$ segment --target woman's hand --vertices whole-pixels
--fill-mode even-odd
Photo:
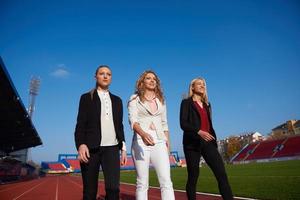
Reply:
[[[127,152],[123,150],[121,152],[121,166],[122,166],[126,165],[127,161]]]
[[[198,133],[200,136],[201,137],[206,141],[211,141],[216,139],[209,133],[201,130],[200,131],[199,129]]]
[[[169,131],[164,131],[164,132],[166,139],[166,144],[168,151],[169,155],[171,150],[170,143]]]
[[[168,150],[168,154],[170,154],[171,149],[170,145],[170,141],[168,140],[167,139],[166,144]]]
[[[141,136],[143,141],[145,145],[150,146],[154,146],[155,144],[153,139],[151,135],[147,133],[145,133]]]
[[[89,150],[87,146],[88,145],[82,144],[79,146],[78,153],[78,159],[81,163],[82,162],[88,163],[88,159],[90,158]]]
[[[140,135],[145,145],[150,146],[154,146],[155,144],[153,139],[151,135],[143,131],[139,124],[140,123],[135,122],[133,125],[133,129],[136,133]]]

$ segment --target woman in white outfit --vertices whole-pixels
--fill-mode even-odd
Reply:
[[[174,194],[173,187],[170,175],[170,167],[169,156],[170,144],[165,101],[163,96],[158,76],[152,71],[145,71],[137,81],[135,94],[131,96],[128,105],[130,124],[134,132],[132,144],[132,154],[136,169],[137,176],[136,197],[137,200],[148,200],[149,174],[149,165],[151,161],[159,180],[162,200],[174,200]]]

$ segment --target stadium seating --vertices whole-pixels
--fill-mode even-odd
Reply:
[[[58,157],[58,161],[50,162],[42,162],[41,165],[44,173],[70,173],[74,172],[76,173],[81,171],[80,164],[79,160],[77,158],[77,154],[59,154]],[[127,161],[126,165],[120,167],[122,171],[123,170],[134,170],[135,168],[134,161],[131,154],[127,154]],[[180,166],[179,163],[179,159],[178,152],[176,151],[171,152],[171,153],[169,157],[170,165],[172,167]],[[150,162],[150,168],[154,167],[153,166]],[[101,171],[101,167],[100,165],[100,169]]]
[[[231,162],[236,163],[244,161],[251,161],[267,159],[267,160],[290,159],[294,157],[300,157],[300,135],[295,135],[297,136],[291,136],[286,138],[273,140],[268,140],[250,144],[245,146],[238,154],[234,156]]]
[[[39,171],[33,166],[27,163],[23,163],[20,161],[16,160],[12,158],[6,158],[0,160],[0,183],[5,183],[13,181],[30,180],[38,177],[38,175]]]
[[[61,161],[64,163],[66,162],[68,164],[67,168],[68,167],[71,172],[79,172],[81,171],[80,164],[80,163],[78,159],[65,159]]]
[[[49,165],[49,169],[54,170],[65,170],[66,169],[64,165],[60,163],[49,163],[48,167]]]
[[[281,139],[277,140],[269,140],[260,142],[260,143],[253,153],[249,155],[246,159],[246,160],[261,159],[271,158],[274,153],[274,151],[278,145],[280,145],[284,140],[285,139]]]
[[[66,167],[62,162],[42,162],[42,169],[46,171],[48,172],[46,173],[69,173],[69,171]]]
[[[291,137],[287,139],[287,141],[283,144],[283,148],[274,155],[274,157],[281,157],[300,156],[300,136],[295,136],[297,137]]]
[[[21,162],[11,158],[0,159],[0,182],[2,183],[6,182],[15,181],[20,179],[20,175],[22,167]]]
[[[258,144],[259,143],[253,143],[248,145],[247,145],[238,153],[236,157],[235,156],[233,160],[234,162],[237,161],[243,161],[246,157],[250,155]]]

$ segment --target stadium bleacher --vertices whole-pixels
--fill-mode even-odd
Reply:
[[[67,168],[69,172],[73,172],[77,173],[81,171],[80,167],[80,163],[78,159],[77,158],[77,154],[59,154],[58,157],[58,162],[63,163],[66,168]]]
[[[285,143],[281,145],[283,145],[281,150],[277,151],[274,157],[279,157],[296,156],[300,156],[300,136],[295,136],[297,137],[289,137]]]
[[[247,155],[248,157],[253,151],[258,144],[259,143],[251,143],[253,144],[248,144],[234,157],[234,161],[241,161],[245,159]]]
[[[49,169],[54,170],[59,170],[57,171],[61,170],[65,170],[67,168],[61,163],[50,163],[48,164],[49,168]]]
[[[22,166],[20,161],[13,159],[9,158],[5,158],[0,160],[0,181],[1,183],[15,181],[20,179],[20,175]]]
[[[37,178],[39,175],[39,171],[36,167],[31,165],[27,163],[22,163],[22,162],[11,157],[7,157],[0,159],[0,183],[5,183],[18,181],[25,180],[29,180]]]
[[[249,161],[268,160],[289,159],[293,159],[300,158],[300,135],[296,135],[294,136],[290,136],[286,138],[273,140],[267,140],[254,143],[246,145],[240,152],[235,155],[231,161],[233,163],[245,162]]]
[[[284,141],[284,139],[280,139],[278,140],[269,140],[260,142],[260,143],[252,154],[251,154],[244,160],[262,159],[271,158],[274,153],[274,149]]]
[[[57,161],[47,162],[42,162],[41,164],[42,168],[45,173],[78,173],[81,171],[80,164],[79,160],[77,158],[77,154],[60,154],[58,155],[58,159]],[[178,152],[174,151],[173,153],[172,151],[169,157],[170,165],[171,167],[175,167],[180,166]],[[121,170],[134,170],[135,168],[134,161],[131,154],[127,154],[127,161],[126,165],[120,167]],[[150,163],[150,167],[154,167],[151,165]]]
[[[43,170],[48,173],[52,174],[61,173],[69,173],[69,171],[65,165],[61,162],[42,162],[41,165]]]
[[[61,161],[64,163],[66,163],[64,162],[68,163],[69,166],[65,166],[71,169],[68,169],[73,172],[77,172],[76,173],[81,171],[80,167],[80,163],[78,159],[65,159]]]

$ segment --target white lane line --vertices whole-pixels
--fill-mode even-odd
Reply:
[[[195,193],[203,195],[218,197],[221,197],[221,195],[208,193],[198,192]],[[241,197],[234,196],[235,199],[248,200],[257,200],[253,198],[249,198]],[[133,186],[137,186],[134,184],[121,182],[121,184]],[[174,189],[175,192],[180,192],[184,193],[187,191]],[[149,186],[149,188],[152,188],[160,190],[160,188],[159,187]]]
[[[83,186],[79,184],[74,181],[73,181],[68,178],[66,178],[66,180],[80,187],[81,188],[83,188]]]
[[[57,176],[57,178],[56,191],[56,195],[55,200],[58,200],[58,184],[59,180]]]
[[[14,198],[13,200],[15,200],[19,198],[25,194],[33,190],[40,185],[46,182],[46,181],[43,182],[30,189],[26,191],[20,195]]]

